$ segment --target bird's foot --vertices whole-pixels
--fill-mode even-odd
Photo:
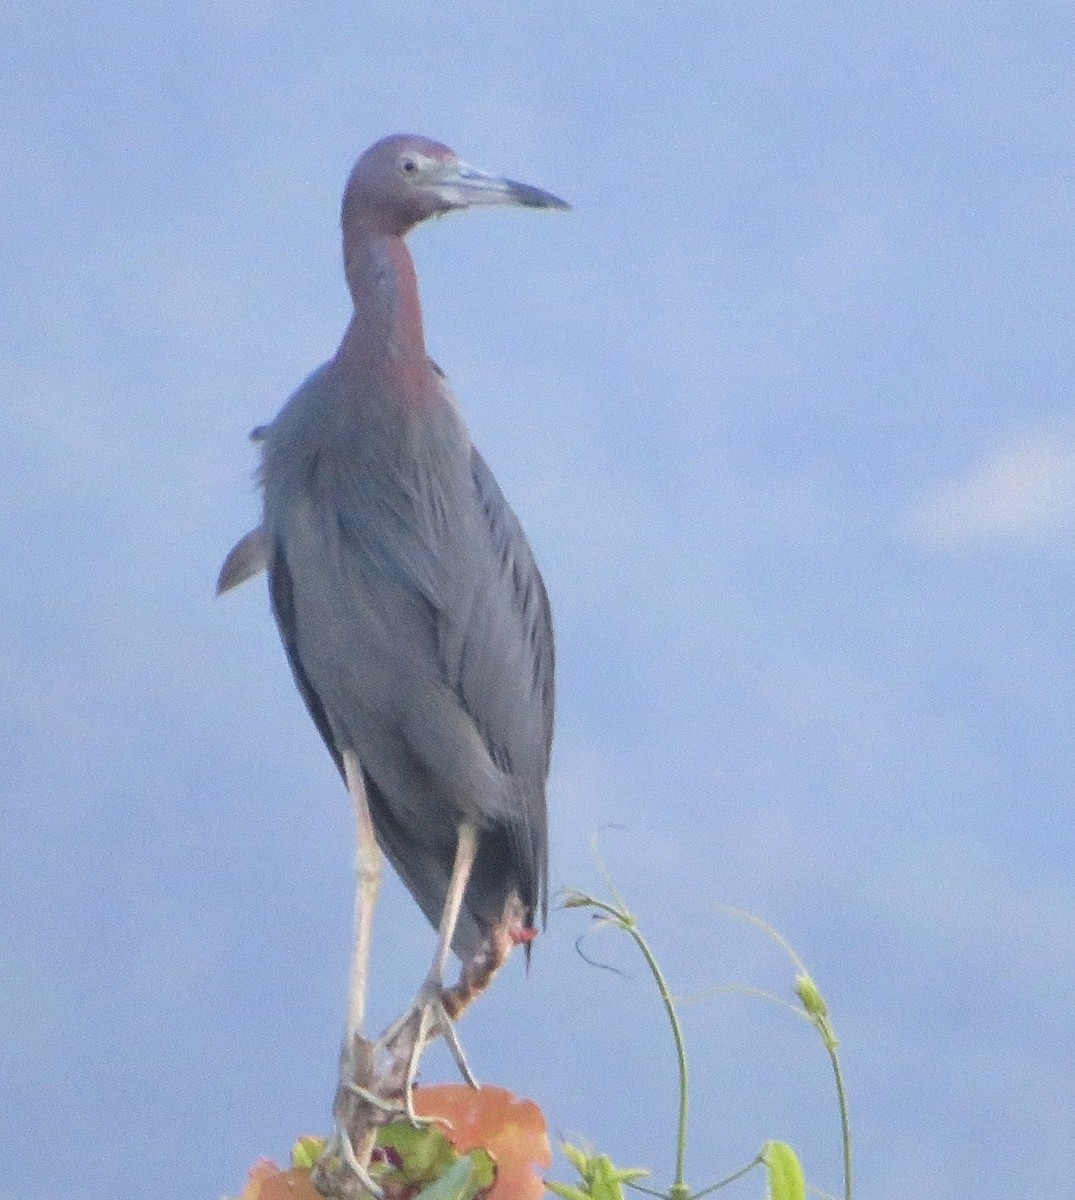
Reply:
[[[382,1190],[370,1175],[368,1166],[373,1152],[378,1128],[399,1116],[402,1111],[401,1104],[381,1096],[374,1045],[358,1033],[347,1035],[341,1052],[339,1081],[333,1108],[335,1130],[312,1172],[311,1179],[320,1194],[328,1200],[357,1200],[361,1197],[382,1197]]]
[[[438,977],[431,975],[423,985],[408,1011],[387,1030],[374,1045],[375,1054],[385,1061],[384,1079],[390,1084],[388,1090],[401,1098],[401,1107],[408,1120],[416,1126],[429,1123],[428,1119],[419,1117],[414,1109],[413,1092],[421,1056],[426,1046],[438,1036],[442,1036],[464,1080],[476,1089],[479,1085],[470,1067],[455,1029],[453,1018],[446,1004],[446,994]]]
[[[439,987],[425,984],[409,1010],[374,1043],[354,1034],[346,1044],[341,1060],[341,1073],[334,1105],[335,1129],[311,1174],[311,1181],[324,1200],[383,1200],[384,1191],[370,1173],[368,1165],[374,1152],[378,1128],[404,1117],[418,1129],[435,1123],[450,1125],[445,1118],[419,1116],[414,1108],[413,1088],[421,1052],[438,1035],[445,1036],[468,1083],[477,1087],[451,1023],[439,998]]]
[[[516,922],[504,921],[488,933],[480,950],[465,963],[457,983],[445,988],[435,967],[404,1014],[373,1042],[356,1033],[348,1035],[341,1055],[339,1083],[334,1108],[336,1131],[313,1172],[313,1182],[325,1200],[354,1200],[383,1193],[368,1171],[378,1128],[405,1116],[416,1128],[437,1122],[447,1124],[443,1118],[420,1118],[415,1109],[413,1092],[422,1053],[428,1044],[442,1035],[466,1083],[478,1088],[455,1029],[455,1021],[489,985],[515,945],[533,936],[528,929],[519,937]]]
[[[383,1191],[370,1175],[367,1166],[363,1164],[347,1128],[338,1121],[335,1130],[311,1172],[311,1182],[325,1200],[358,1200],[369,1196],[382,1200]],[[368,1148],[372,1151],[372,1137]]]

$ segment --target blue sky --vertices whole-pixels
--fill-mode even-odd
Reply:
[[[356,154],[385,132],[417,131],[449,142],[467,159],[563,194],[574,213],[481,212],[437,221],[414,235],[431,352],[448,372],[479,444],[529,531],[554,601],[561,697],[551,794],[553,886],[598,887],[588,841],[605,824],[604,855],[683,994],[734,981],[787,991],[791,975],[774,949],[718,913],[720,903],[749,907],[782,929],[811,965],[835,1012],[852,1100],[861,1196],[1067,1200],[1075,1164],[1075,862],[1071,602],[1075,524],[1073,91],[1075,28],[1068,3],[903,2],[343,4],[205,3],[9,7],[0,17],[3,421],[0,834],[0,1200],[215,1198],[237,1189],[250,1163],[327,1124],[344,1002],[352,862],[350,806],[292,686],[260,584],[214,601],[220,556],[257,518],[248,433],[334,348],[348,316],[336,231],[340,190]],[[576,955],[580,915],[555,911],[528,979],[514,962],[460,1029],[478,1076],[538,1099],[554,1127],[668,1178],[675,1070],[654,999],[629,954],[608,940],[590,947],[630,973],[595,972]],[[722,996],[686,1009],[696,1088],[689,1179],[699,1187],[746,1161],[769,1136],[793,1142],[818,1186],[839,1187],[837,1123],[826,1062],[805,1027],[758,1002]],[[374,1018],[394,1016],[422,977],[433,936],[394,880],[378,914]],[[446,1059],[431,1055],[427,1078],[449,1077]]]

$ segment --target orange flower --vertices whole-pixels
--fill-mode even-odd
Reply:
[[[261,1160],[250,1172],[240,1200],[322,1200],[310,1181],[310,1172],[306,1169],[292,1169],[284,1172],[269,1160]]]
[[[474,1089],[466,1084],[421,1087],[414,1091],[415,1107],[420,1116],[442,1117],[451,1122],[451,1128],[445,1128],[446,1136],[461,1154],[479,1148],[485,1149],[497,1163],[497,1178],[486,1200],[541,1200],[545,1192],[541,1175],[535,1168],[548,1168],[551,1163],[551,1150],[546,1123],[540,1108],[531,1101],[517,1098],[507,1090],[491,1086]],[[271,1200],[263,1195],[255,1200]]]

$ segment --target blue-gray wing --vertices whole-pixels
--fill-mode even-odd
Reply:
[[[447,680],[476,727],[493,761],[511,784],[510,819],[503,828],[518,878],[521,897],[530,911],[545,916],[547,908],[547,843],[546,788],[554,720],[555,682],[554,643],[549,599],[526,536],[479,452],[471,450],[471,466],[481,528],[475,542],[482,547],[476,553],[469,602],[458,614],[450,610],[441,614],[439,633]]]
[[[341,748],[337,743],[321,699],[307,674],[299,651],[295,613],[294,585],[289,565],[282,550],[278,548],[277,554],[268,556],[269,589],[272,608],[297,688],[344,782],[346,778]]]
[[[491,559],[490,565],[478,576],[467,618],[459,628],[445,628],[443,640],[448,675],[498,766],[512,775],[544,784],[549,768],[554,718],[555,686],[554,642],[550,606],[544,584],[526,536],[479,451],[471,449],[472,476]]]
[[[483,931],[500,919],[508,894],[516,890],[529,916],[545,912],[547,848],[545,791],[553,723],[554,673],[552,628],[546,593],[525,536],[480,455],[473,449],[452,404],[434,410],[424,437],[402,444],[402,434],[377,407],[342,405],[330,367],[308,379],[267,432],[262,475],[272,603],[299,690],[338,767],[343,750],[354,749],[362,765],[378,839],[433,924],[440,918],[460,821],[475,821],[481,830],[480,846],[453,946],[464,956],[477,950]]]

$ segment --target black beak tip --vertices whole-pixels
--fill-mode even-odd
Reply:
[[[531,185],[516,182],[512,180],[511,187],[512,195],[518,204],[525,207],[554,209],[564,211],[570,211],[572,206],[558,197],[544,190]]]

